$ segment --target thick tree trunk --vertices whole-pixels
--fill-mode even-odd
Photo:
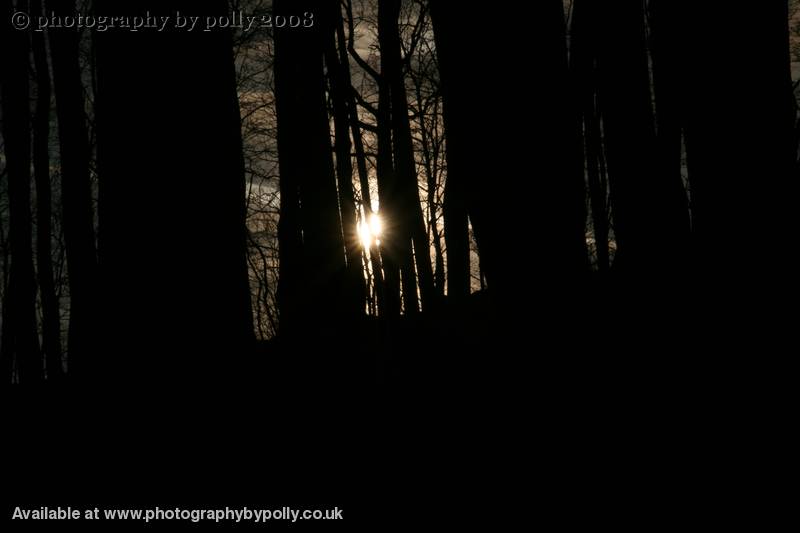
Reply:
[[[762,272],[765,265],[780,269],[793,233],[789,198],[795,193],[797,180],[792,131],[794,114],[789,65],[786,2],[778,2],[755,9],[735,8],[720,12],[683,1],[669,2],[653,1],[655,43],[669,43],[659,47],[655,65],[666,64],[659,79],[660,86],[676,94],[685,123],[685,139],[690,179],[695,249],[709,271]],[[750,29],[725,40],[725,28],[742,23]],[[727,43],[723,54],[716,47],[717,38]],[[725,83],[734,72],[739,83]],[[749,248],[757,243],[758,253]]]
[[[653,113],[645,29],[644,6],[643,2],[619,2],[608,0],[577,8],[590,10],[592,24],[597,24],[598,71],[599,75],[598,94],[602,116],[617,249],[615,268],[631,276],[659,272],[671,275],[669,265],[680,252],[680,238],[687,235],[689,218],[685,197],[681,197],[681,183],[680,174],[660,172],[657,160],[655,121]]]
[[[279,326],[281,334],[292,335],[300,327],[302,310],[303,274],[303,257],[302,234],[300,215],[299,192],[295,177],[282,171],[279,184],[280,196],[280,219],[278,225],[279,267],[279,277],[276,297],[279,313]],[[280,132],[278,138],[278,147],[279,153],[285,153],[287,149],[281,147],[288,142]],[[281,90],[276,87],[276,94]]]
[[[97,120],[100,179],[100,257],[103,280],[106,355],[118,377],[148,382],[224,380],[232,376],[254,341],[246,249],[244,161],[231,38],[226,30],[188,32],[168,29],[163,32],[106,32],[97,34]],[[174,1],[149,5],[154,16],[193,15],[203,17],[227,14],[225,0],[198,2]],[[110,0],[96,3],[95,10],[107,16],[140,14],[130,3]]]
[[[474,13],[481,11],[479,2],[433,3],[434,19],[448,24],[435,27],[442,52],[442,81],[447,117],[448,165],[455,163],[455,179],[465,179],[468,209],[489,288],[500,308],[510,313],[514,302],[537,302],[537,309],[567,308],[587,272],[584,191],[577,120],[570,97],[562,2],[554,0],[532,4],[523,16],[509,18],[503,25],[486,25],[481,39],[474,39]],[[514,3],[504,2],[496,8],[515,13]],[[456,216],[458,232],[463,232],[463,212]],[[486,71],[476,77],[474,65],[486,65]],[[520,260],[517,249],[524,246],[528,260]],[[524,65],[535,65],[528,73],[520,62],[521,53],[525,58]],[[476,109],[478,101],[487,104]]]
[[[460,22],[448,14],[449,7],[441,1],[434,0],[429,3],[433,23],[440,73],[444,106],[443,110],[446,138],[447,176],[445,184],[445,195],[443,208],[445,241],[447,249],[447,285],[448,299],[455,304],[463,304],[470,293],[470,260],[468,206],[468,190],[472,181],[470,167],[470,154],[467,146],[470,129],[470,112],[464,99],[460,99],[457,87],[460,83],[458,67],[458,42],[457,27],[451,26]]]
[[[50,150],[51,86],[45,39],[43,32],[33,32],[32,37],[33,54],[36,74],[37,95],[33,134],[33,165],[36,187],[37,218],[36,239],[38,279],[41,297],[42,319],[42,349],[45,361],[48,381],[56,381],[63,377],[59,300],[56,294],[52,258],[52,211],[50,165]],[[42,14],[41,2],[34,0],[31,4],[31,16],[36,18]]]
[[[298,165],[295,145],[296,134],[291,127],[280,127],[277,133],[277,143],[281,166],[279,183],[280,193],[280,217],[278,227],[279,259],[279,276],[277,294],[280,334],[287,336],[293,336],[298,333],[302,325],[304,278],[302,223],[300,213],[299,178],[293,167]],[[278,117],[289,114],[284,121],[289,122],[293,111],[290,104],[293,98],[293,60],[291,43],[285,48],[278,44],[278,37],[276,34],[276,48],[275,69],[276,81],[275,88]],[[283,71],[286,71],[287,81],[282,80]]]
[[[323,61],[326,32],[319,25],[304,31],[288,28],[276,31],[276,50],[275,75],[281,180],[299,191],[299,209],[302,232],[303,265],[304,279],[301,299],[305,326],[313,331],[320,328],[334,328],[334,323],[348,307],[343,302],[353,299],[348,288],[346,259],[333,161],[331,155],[329,124],[325,99]],[[312,1],[299,3],[275,2],[275,14],[287,14],[314,10],[322,5]]]
[[[82,373],[82,367],[89,365],[97,330],[97,288],[98,274],[92,193],[89,164],[90,152],[85,110],[85,101],[79,61],[79,35],[77,30],[62,28],[49,32],[60,143],[61,179],[64,236],[68,271],[70,302],[70,316],[68,334],[68,369],[72,372]],[[48,10],[59,16],[74,15],[76,9],[75,0],[47,0],[46,5]]]
[[[683,123],[691,196],[693,254],[690,323],[697,342],[713,345],[716,352],[766,353],[782,349],[794,330],[791,313],[784,313],[798,298],[793,252],[796,238],[796,202],[798,191],[798,174],[792,129],[794,114],[790,69],[786,2],[735,5],[723,10],[685,0],[653,0],[654,38],[658,44],[655,68],[660,69],[658,84],[675,96]],[[729,29],[736,27],[748,29],[731,35]]]
[[[10,265],[9,281],[3,304],[2,350],[0,354],[5,372],[15,369],[19,384],[29,384],[41,381],[44,375],[37,331],[36,308],[36,285],[33,258],[31,203],[31,120],[29,108],[29,37],[26,32],[16,31],[8,24],[4,24],[0,32],[0,73],[2,85],[2,130],[5,146],[6,168],[8,179]],[[4,21],[9,21],[13,11],[12,1],[3,0],[0,4],[0,15]],[[3,384],[8,384],[13,377],[7,373],[2,378]]]

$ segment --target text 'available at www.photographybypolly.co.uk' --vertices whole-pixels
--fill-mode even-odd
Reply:
[[[62,521],[129,520],[149,522],[164,521],[215,522],[225,522],[238,523],[242,522],[261,523],[276,521],[295,523],[299,521],[322,520],[343,520],[343,511],[339,507],[324,509],[300,509],[285,506],[278,508],[269,509],[233,508],[229,507],[209,509],[193,508],[163,508],[159,507],[131,509],[101,509],[97,507],[84,509],[71,507],[42,507],[33,509],[16,507],[11,517],[12,521]]]

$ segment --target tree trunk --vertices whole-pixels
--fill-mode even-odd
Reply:
[[[573,7],[571,35],[571,67],[573,71],[573,78],[577,85],[579,102],[582,118],[587,179],[589,192],[598,271],[605,273],[610,266],[608,241],[609,237],[609,216],[607,202],[608,190],[603,167],[604,160],[599,110],[597,104],[597,73],[596,40],[591,11],[586,9],[587,3],[577,2]]]
[[[329,125],[325,99],[323,61],[326,34],[317,26],[304,32],[289,28],[276,31],[275,81],[279,144],[280,177],[294,190],[295,185],[299,193],[299,210],[302,235],[303,289],[301,299],[305,326],[312,331],[323,329],[333,330],[336,319],[348,308],[342,303],[350,298],[351,294],[348,288],[345,249],[336,186],[336,178],[331,153]],[[275,13],[285,15],[314,10],[322,5],[312,1],[298,3],[278,2],[274,4]]]
[[[336,30],[339,47],[339,63],[346,93],[348,109],[348,115],[355,153],[364,213],[368,220],[375,215],[373,208],[366,161],[366,157],[362,139],[356,99],[353,90],[347,48],[347,44],[344,32],[344,21],[339,11]],[[378,244],[374,240],[369,251],[369,257],[377,303],[378,313],[382,315],[385,310],[385,292],[382,261]]]
[[[442,2],[434,0],[430,2],[431,17],[434,29],[444,105],[443,109],[446,138],[447,176],[445,186],[445,195],[443,208],[445,241],[447,249],[447,287],[448,299],[455,304],[463,304],[470,293],[470,257],[468,212],[467,208],[468,190],[471,180],[469,167],[470,163],[468,149],[463,148],[469,140],[464,138],[470,130],[469,120],[470,114],[469,109],[464,107],[465,101],[459,99],[457,87],[459,83],[458,60],[458,44],[453,41],[459,37],[452,32],[457,31],[450,23],[459,23],[448,15],[446,5]]]
[[[438,219],[436,205],[436,188],[437,186],[435,173],[428,164],[427,175],[427,182],[428,222],[428,239],[433,243],[435,266],[433,274],[437,300],[443,298],[445,294],[445,277],[444,254],[441,244],[441,236],[438,225]],[[423,144],[423,150],[428,151],[427,139]],[[428,135],[423,131],[422,135],[424,139]]]
[[[664,234],[664,245],[668,253],[664,258],[672,268],[680,268],[684,266],[688,257],[691,235],[691,213],[689,209],[689,200],[682,173],[682,150],[685,122],[685,111],[680,104],[680,88],[674,85],[675,78],[680,66],[670,52],[677,44],[668,31],[662,36],[659,30],[658,2],[651,2],[650,7],[650,42],[656,115],[657,145],[656,170],[658,182],[663,184],[663,205],[672,207],[662,210]]]
[[[401,270],[403,270],[403,289],[406,312],[417,309],[416,298],[416,278],[408,267],[411,261],[411,242],[402,219],[402,206],[392,149],[391,106],[390,87],[388,77],[381,72],[378,82],[377,145],[376,168],[378,184],[380,211],[383,222],[383,234],[380,248],[385,278],[387,316],[398,317],[401,310]],[[385,16],[379,19],[379,35],[381,20],[385,26]],[[414,305],[409,303],[413,297]]]
[[[279,311],[279,326],[281,335],[293,336],[299,330],[302,320],[303,268],[303,255],[302,232],[300,216],[299,190],[296,181],[297,177],[287,171],[281,171],[279,183],[280,199],[280,217],[278,225],[279,265],[279,277],[276,297]],[[277,138],[278,152],[285,155],[291,148],[291,139],[279,131]],[[276,84],[276,98],[280,99],[280,86]]]
[[[584,191],[577,120],[570,97],[562,1],[552,0],[532,4],[524,16],[512,17],[502,25],[486,25],[479,40],[474,37],[474,15],[483,5],[477,2],[443,3],[431,2],[441,50],[442,87],[447,111],[448,165],[454,164],[455,180],[466,179],[467,207],[489,287],[499,308],[510,314],[516,305],[534,303],[543,315],[555,308],[569,308],[587,272]],[[455,217],[457,232],[463,232],[463,211]],[[515,3],[503,2],[501,7],[513,14]],[[524,65],[536,65],[529,73],[518,59],[525,56]],[[528,260],[521,260],[518,249],[525,247]],[[476,75],[475,65],[485,65],[485,70]]]
[[[2,78],[2,124],[8,182],[10,260],[9,281],[3,304],[2,353],[3,366],[6,372],[15,370],[18,382],[24,384],[40,382],[44,376],[37,330],[36,309],[36,283],[33,263],[31,201],[31,120],[29,106],[29,37],[27,32],[17,31],[5,23],[0,31],[0,74]],[[2,19],[8,21],[14,11],[11,0],[2,0],[0,7]],[[6,373],[1,380],[6,384],[11,381],[13,374]]]
[[[53,76],[59,132],[61,168],[61,185],[65,247],[67,260],[70,298],[70,316],[68,334],[68,367],[71,372],[83,373],[81,368],[89,364],[97,329],[96,317],[97,307],[97,281],[98,277],[92,193],[89,165],[90,151],[85,112],[85,101],[79,61],[79,35],[77,30],[62,28],[48,32],[53,66]],[[75,0],[47,0],[47,9],[59,16],[73,15],[76,9]]]
[[[103,285],[106,351],[118,378],[137,379],[147,382],[206,382],[230,379],[254,342],[246,247],[244,163],[231,37],[225,30],[191,32],[168,29],[163,32],[105,32],[97,34],[97,120],[100,179],[100,256]],[[153,16],[174,16],[177,9],[185,16],[219,16],[227,13],[227,1],[185,2],[174,0],[150,7]],[[96,10],[110,16],[140,14],[126,3],[110,0],[96,3]]]
[[[49,142],[50,132],[51,87],[45,40],[43,32],[35,32],[31,35],[36,76],[37,95],[33,134],[33,165],[36,187],[37,217],[37,231],[36,242],[38,279],[41,297],[42,317],[42,349],[45,361],[48,381],[57,381],[63,377],[59,300],[56,293],[52,260],[52,213]],[[35,19],[42,15],[41,2],[34,0],[31,5],[31,16]]]
[[[336,45],[336,31],[341,22],[341,7],[337,4],[331,6],[325,21],[325,62],[328,69],[335,137],[336,169],[344,241],[347,259],[348,285],[348,295],[353,304],[352,312],[357,315],[363,313],[365,308],[365,290],[362,258],[363,250],[358,233],[356,208],[353,187],[353,170],[351,154],[349,106],[348,107],[349,76],[344,73],[345,65],[341,64]]]
[[[423,103],[421,80],[415,79],[415,89],[419,110],[421,153],[427,188],[427,205],[428,239],[432,242],[434,251],[434,286],[436,290],[436,297],[442,299],[445,294],[445,278],[444,257],[441,242],[441,236],[438,225],[437,206],[437,166],[434,158],[431,134],[425,122],[425,118],[427,114],[427,105]],[[435,135],[436,125],[436,116],[438,112],[438,105],[435,105],[433,113],[434,124],[431,128]]]
[[[680,237],[688,235],[688,213],[685,197],[681,198],[681,175],[663,173],[658,170],[655,122],[652,106],[643,2],[617,2],[609,0],[578,8],[590,10],[592,23],[597,25],[598,72],[599,76],[598,95],[602,116],[617,249],[615,268],[631,276],[658,272],[672,276],[669,266],[679,253]]]
[[[786,2],[734,5],[724,10],[684,0],[653,0],[654,38],[659,43],[656,67],[671,66],[660,71],[659,84],[674,93],[683,123],[691,196],[693,250],[691,325],[699,342],[711,343],[722,353],[781,350],[784,342],[789,342],[793,328],[785,309],[792,306],[798,297],[793,255],[796,236],[795,204],[798,192],[796,151],[791,130],[795,116],[791,83]],[[731,35],[730,28],[748,28]]]
[[[419,196],[419,190],[408,111],[407,95],[402,66],[400,39],[398,24],[401,5],[400,0],[379,0],[379,37],[381,53],[381,75],[386,78],[386,87],[390,91],[391,121],[394,159],[399,208],[396,214],[400,219],[398,223],[402,232],[413,242],[413,257],[419,284],[419,291],[423,311],[436,305],[436,295],[430,258],[430,248]],[[418,304],[416,294],[404,286],[405,309],[408,314],[416,312]],[[404,270],[403,277],[413,276],[413,266],[409,266],[407,275]]]

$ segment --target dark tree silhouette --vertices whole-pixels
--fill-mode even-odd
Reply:
[[[295,287],[297,293],[288,295],[289,285],[283,285],[281,299],[287,305],[296,306],[303,319],[303,326],[312,329],[333,327],[333,321],[343,312],[348,312],[348,285],[346,281],[346,260],[335,173],[332,159],[328,116],[326,107],[323,62],[326,32],[322,28],[323,23],[302,30],[290,28],[277,29],[275,33],[275,78],[282,203],[291,218],[293,212],[299,213],[296,219],[282,220],[282,234],[293,236],[286,249],[282,249],[281,257],[299,252],[302,280]],[[281,16],[300,15],[305,12],[323,13],[318,2],[279,2],[274,3],[274,13]],[[289,261],[298,261],[289,255]]]
[[[594,47],[597,52],[598,101],[602,118],[617,249],[614,268],[628,270],[630,274],[653,273],[664,267],[678,255],[679,237],[687,237],[689,217],[680,174],[658,172],[655,120],[652,105],[643,2],[584,2],[577,0],[575,10],[587,10],[584,14],[596,26]]]
[[[112,379],[176,380],[190,382],[229,377],[254,340],[246,255],[245,187],[239,112],[230,34],[224,30],[191,32],[169,29],[163,32],[107,32],[96,35],[98,161],[100,177],[100,263],[102,276],[105,353]],[[174,17],[177,9],[184,15],[215,16],[227,14],[227,1],[172,1],[149,4],[151,14]],[[139,14],[136,6],[121,2],[96,2],[95,9],[110,16]]]
[[[398,25],[401,7],[401,0],[378,0],[378,26],[381,60],[382,92],[388,91],[389,118],[391,126],[394,163],[393,171],[394,191],[384,191],[393,197],[393,212],[387,216],[390,225],[396,228],[396,239],[408,240],[414,246],[401,245],[404,283],[403,289],[404,311],[410,314],[417,313],[421,302],[423,312],[436,305],[436,294],[430,257],[430,247],[419,197],[416,166],[414,158],[405,81],[403,71],[400,35]],[[414,287],[405,282],[414,276],[414,266],[419,283],[419,301]],[[387,235],[386,241],[394,237]],[[385,196],[381,193],[381,202]]]
[[[461,522],[520,522],[493,510],[520,495],[512,477],[530,473],[555,496],[543,502],[557,512],[588,508],[572,496],[584,472],[619,500],[610,478],[641,492],[642,509],[665,500],[670,512],[688,500],[708,501],[688,486],[709,494],[707,479],[742,478],[737,444],[764,438],[764,428],[788,426],[773,415],[785,403],[774,363],[796,342],[797,108],[792,100],[786,2],[699,2],[695,0],[576,0],[570,41],[564,1],[342,0],[82,0],[44,3],[61,13],[90,4],[96,16],[166,16],[164,30],[123,28],[80,33],[52,26],[45,35],[11,29],[12,9],[27,10],[26,0],[0,0],[0,113],[3,147],[0,192],[0,259],[2,283],[2,429],[10,446],[1,472],[27,522],[65,510],[33,508],[24,502],[80,501],[141,501],[142,481],[151,500],[252,500],[251,479],[261,492],[309,493],[305,502],[343,500],[349,526],[404,515],[411,521],[440,522],[442,507],[470,507]],[[95,169],[98,181],[97,254],[95,307],[83,300],[96,324],[87,344],[70,343],[76,364],[59,387],[35,384],[57,367],[52,279],[60,296],[64,272],[93,262],[92,209]],[[370,215],[376,181],[385,228],[380,249],[361,250],[353,232],[361,210]],[[273,28],[203,28],[211,16],[265,14],[274,6]],[[269,325],[254,342],[248,273]],[[47,152],[48,109],[60,121],[61,158]],[[659,495],[640,481],[649,476],[658,484],[670,476],[684,482],[676,504],[672,485]],[[448,496],[426,516],[404,510],[409,493],[422,502]],[[447,250],[437,250],[436,226],[443,182]],[[449,299],[441,298],[441,276],[431,276],[431,253],[438,273],[450,261]],[[478,252],[482,290],[470,293],[470,261]],[[196,30],[172,28],[178,13],[199,18]],[[594,233],[601,273],[592,271],[586,242]],[[63,224],[73,224],[67,244],[69,265],[61,265]],[[80,288],[72,291],[74,328],[80,328]],[[47,62],[53,65],[55,109],[47,95]],[[31,190],[35,176],[38,225],[33,235]],[[52,184],[64,172],[64,208]],[[37,310],[34,252],[43,288]],[[443,133],[449,170],[439,172]],[[456,484],[425,483],[431,473]],[[37,332],[46,344],[47,360],[39,353]],[[22,522],[7,511],[12,531]]]
[[[336,172],[341,212],[341,217],[347,261],[348,283],[347,297],[353,304],[352,312],[356,313],[363,312],[366,298],[364,281],[362,255],[363,251],[358,234],[357,217],[353,186],[352,144],[350,138],[350,130],[351,124],[348,101],[350,92],[349,76],[345,69],[350,67],[345,63],[341,63],[336,43],[337,29],[341,24],[341,6],[336,3],[327,4],[328,11],[321,13],[324,17],[321,21],[323,28],[325,49],[324,53],[328,76],[335,138]]]
[[[561,1],[537,2],[524,17],[505,17],[503,24],[487,24],[485,37],[479,43],[470,29],[473,14],[480,11],[480,3],[432,4],[440,53],[443,94],[447,117],[448,166],[453,168],[448,187],[462,187],[467,197],[467,209],[475,234],[489,288],[503,303],[499,307],[509,311],[515,302],[537,302],[537,309],[566,305],[587,271],[584,193],[576,112],[571,108],[563,7]],[[463,233],[463,212],[456,211],[456,231]],[[486,71],[477,76],[473,65],[487,65]],[[524,247],[529,260],[522,260],[517,250]],[[474,110],[475,102],[485,102],[488,107]],[[512,3],[503,4],[513,14]],[[510,50],[524,51],[524,64],[521,55]]]
[[[60,308],[55,286],[52,256],[53,229],[52,220],[53,216],[50,168],[50,142],[51,99],[52,93],[44,32],[34,32],[31,38],[35,70],[36,90],[36,105],[33,126],[33,165],[36,187],[36,251],[38,280],[41,297],[42,321],[42,350],[46,364],[47,379],[51,381],[63,378],[62,353],[60,318]],[[34,0],[31,4],[31,16],[36,18],[42,15],[41,1]]]
[[[402,194],[395,168],[393,146],[391,86],[387,75],[371,71],[378,85],[378,103],[376,116],[377,138],[376,168],[381,214],[385,221],[383,238],[380,246],[384,269],[386,293],[386,309],[388,315],[394,317],[399,315],[401,308],[401,279],[404,306],[410,314],[418,311],[417,285],[413,267],[413,253],[407,225],[401,215],[402,203],[400,199]],[[378,1],[378,9],[384,8],[383,16],[379,13],[378,29],[379,37],[386,36],[388,30],[381,31],[387,24],[392,25],[391,16],[385,5]],[[358,57],[354,49],[351,49],[351,56]],[[352,22],[351,12],[349,17]]]
[[[96,338],[97,287],[98,273],[92,192],[90,174],[90,151],[85,108],[85,99],[79,61],[79,34],[76,29],[63,28],[49,32],[60,146],[62,198],[64,236],[68,270],[70,305],[68,337],[69,368],[80,373],[80,368],[92,362],[84,360],[93,352],[92,344]],[[72,16],[76,11],[75,0],[46,0],[46,6],[49,12],[62,16]]]
[[[690,185],[693,251],[692,285],[696,302],[690,312],[692,326],[709,345],[718,341],[738,349],[751,343],[764,347],[783,338],[786,317],[776,311],[796,297],[792,262],[797,188],[796,147],[791,133],[795,117],[790,72],[786,2],[765,3],[754,6],[733,5],[723,10],[688,2],[651,1],[656,48],[657,90],[674,101],[672,109],[682,120]],[[743,28],[732,36],[729,28]],[[718,319],[710,325],[708,315]]]
[[[0,72],[2,87],[2,126],[8,178],[10,261],[9,281],[3,304],[2,350],[1,357],[5,373],[2,382],[8,384],[14,368],[20,383],[34,383],[42,380],[44,376],[37,329],[36,310],[36,283],[33,258],[31,200],[31,118],[29,106],[29,59],[30,47],[28,34],[16,31],[8,24],[3,24],[0,30]],[[13,11],[12,1],[4,0],[0,4],[0,15],[4,21],[9,21]]]
[[[367,220],[376,214],[373,209],[367,166],[367,162],[355,95],[355,90],[352,86],[350,69],[348,43],[344,30],[344,22],[341,10],[336,13],[335,24],[335,30],[338,54],[341,82],[344,87],[348,116],[355,154],[361,194],[362,203]],[[381,315],[385,310],[385,300],[383,269],[379,246],[374,241],[369,251],[371,267],[371,273],[374,279],[375,294],[377,302],[378,311]]]
[[[647,13],[649,21],[653,95],[655,99],[657,142],[657,152],[655,170],[661,187],[659,191],[661,195],[659,214],[663,218],[660,222],[661,234],[657,236],[662,240],[666,253],[662,254],[660,262],[665,268],[687,269],[686,260],[688,256],[691,233],[691,217],[688,194],[682,174],[682,147],[684,140],[685,112],[680,105],[680,88],[674,85],[679,67],[670,51],[680,46],[678,42],[671,41],[677,36],[666,33],[662,41],[657,25],[657,11],[658,2],[651,2]]]
[[[789,209],[787,193],[793,192],[797,179],[791,133],[793,117],[786,5],[782,1],[750,10],[738,7],[719,13],[710,9],[693,10],[686,2],[652,1],[655,42],[660,43],[656,60],[667,65],[658,80],[660,88],[676,96],[680,106],[679,115],[684,121],[691,189],[693,230],[698,251],[707,261],[710,268],[744,270],[757,264],[770,264],[786,250]],[[730,42],[723,52],[713,47],[717,39],[724,39],[725,27],[746,22],[751,29]],[[760,241],[758,253],[749,253],[747,242]],[[738,83],[724,83],[735,75]]]
[[[462,304],[470,294],[470,263],[468,201],[469,187],[478,185],[471,176],[470,165],[470,155],[468,147],[462,148],[464,144],[469,142],[470,122],[471,113],[466,98],[460,98],[458,87],[468,82],[464,77],[467,73],[458,71],[457,66],[459,51],[453,33],[458,31],[459,20],[448,14],[449,6],[439,0],[431,0],[430,11],[434,29],[444,103],[444,119],[447,136],[447,178],[443,208],[445,240],[447,248],[447,297],[455,304]]]
[[[573,79],[577,86],[578,104],[582,120],[587,179],[592,218],[592,227],[594,236],[598,270],[602,273],[606,272],[610,266],[609,247],[609,224],[607,171],[602,139],[601,119],[597,95],[597,80],[596,26],[593,21],[593,6],[586,2],[575,2],[573,6],[572,15],[570,56]]]

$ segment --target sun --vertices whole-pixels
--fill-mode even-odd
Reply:
[[[368,222],[362,221],[358,223],[358,233],[362,246],[369,249],[374,243],[379,243],[383,228],[383,223],[379,215],[373,214],[369,216]]]

